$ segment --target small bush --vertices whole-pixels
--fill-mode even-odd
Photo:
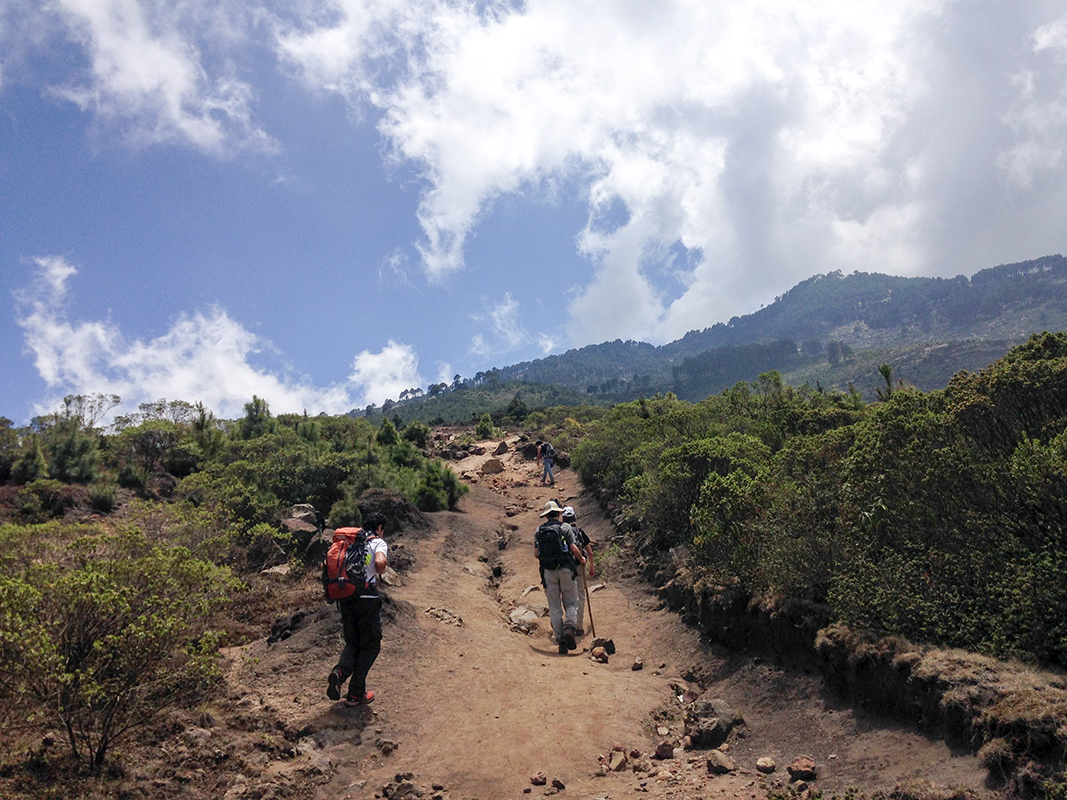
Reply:
[[[402,437],[405,440],[410,442],[419,448],[425,448],[429,439],[431,432],[430,427],[418,421],[412,421],[404,430]]]
[[[75,490],[55,479],[40,478],[25,485],[19,493],[19,513],[27,522],[41,522],[51,518],[61,517],[65,512],[76,504]]]
[[[148,474],[141,468],[132,464],[124,464],[119,471],[118,476],[118,482],[121,487],[137,491],[143,491],[147,485]]]
[[[346,496],[334,504],[330,511],[328,524],[330,528],[347,527],[359,527],[362,523],[362,516],[359,508],[355,500],[350,496]]]
[[[476,427],[475,432],[477,437],[482,440],[493,438],[497,433],[489,413],[484,413]]]
[[[423,472],[422,479],[415,493],[414,501],[421,511],[430,512],[454,508],[460,497],[469,492],[469,487],[461,483],[455,473],[436,462],[429,462]]]
[[[89,491],[89,502],[92,509],[102,514],[109,514],[118,505],[118,498],[117,489],[115,485],[108,483],[97,483],[90,486]]]
[[[50,548],[49,558],[11,558],[0,563],[0,648],[3,670],[0,692],[6,711],[24,722],[66,731],[71,752],[98,774],[111,747],[164,708],[175,703],[196,698],[218,676],[217,637],[204,630],[203,622],[231,591],[229,573],[192,557],[188,550],[157,545],[136,534],[101,534],[95,529],[80,527],[59,531],[47,529],[23,537],[20,544],[28,554]]]

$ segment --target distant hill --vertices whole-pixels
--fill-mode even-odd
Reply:
[[[864,272],[819,274],[802,282],[759,311],[694,332],[662,346],[617,340],[499,369],[499,378],[561,385],[593,394],[669,388],[693,400],[698,394],[715,392],[772,368],[787,374],[812,374],[827,388],[866,383],[854,370],[872,355],[883,361],[900,359],[900,376],[922,388],[942,387],[956,370],[982,368],[1036,331],[1067,329],[1067,258],[1057,254],[1030,261],[984,269],[970,278],[907,278]]]
[[[788,382],[846,390],[850,383],[870,401],[883,381],[877,366],[889,362],[895,376],[922,389],[942,388],[956,371],[981,369],[1036,332],[1067,329],[1067,257],[1057,254],[1029,261],[983,269],[969,278],[908,278],[863,272],[818,274],[796,285],[764,309],[697,331],[659,347],[643,342],[615,340],[488,371],[461,382],[464,387],[538,385],[537,401],[551,394],[548,385],[570,390],[565,403],[578,396],[589,402],[614,402],[671,390],[683,399],[698,400],[769,370],[779,370]],[[422,396],[403,401],[404,416],[415,415],[410,407],[427,401]],[[504,393],[497,389],[493,403],[499,405]],[[441,383],[439,394],[455,390]],[[472,397],[461,407],[474,409]]]

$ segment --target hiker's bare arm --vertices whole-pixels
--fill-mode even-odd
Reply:
[[[570,544],[570,551],[574,556],[580,563],[585,564],[586,562],[581,550],[574,544]]]
[[[591,544],[586,546],[587,560],[589,567],[588,573],[590,577],[595,577],[595,569],[593,563],[593,552]]]
[[[385,553],[379,552],[374,555],[374,566],[377,573],[380,574],[384,573],[388,565],[387,557]]]

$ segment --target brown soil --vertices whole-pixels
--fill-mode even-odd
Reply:
[[[561,471],[556,487],[541,487],[537,466],[513,452],[503,456],[504,473],[482,476],[479,466],[491,456],[470,457],[453,465],[473,489],[454,513],[433,514],[433,529],[414,541],[401,533],[391,539],[415,557],[400,585],[389,590],[382,652],[367,681],[377,696],[370,708],[350,709],[325,699],[325,679],[342,646],[336,611],[322,606],[303,620],[290,638],[272,645],[260,641],[228,652],[229,695],[252,712],[266,713],[294,744],[246,761],[244,782],[229,785],[231,798],[285,796],[356,798],[398,794],[397,777],[403,775],[428,797],[492,799],[549,794],[553,777],[562,781],[566,797],[631,798],[761,797],[788,784],[785,766],[799,754],[814,757],[820,773],[812,788],[841,794],[851,785],[863,792],[890,789],[903,782],[990,794],[979,760],[906,728],[869,718],[836,700],[816,677],[707,647],[643,585],[617,576],[591,580],[607,584],[591,596],[596,635],[612,639],[618,651],[607,664],[593,663],[585,650],[560,656],[551,641],[547,617],[530,636],[510,629],[507,613],[517,604],[544,604],[531,543],[539,511],[548,498],[576,506],[581,524],[601,551],[616,531],[580,491],[573,471]],[[706,699],[722,697],[746,718],[731,735],[727,750],[739,769],[729,776],[708,776],[705,752],[682,749],[681,689],[698,689],[701,678]],[[616,745],[643,753],[652,771],[599,774],[600,760]],[[647,760],[662,740],[677,744],[673,760]],[[763,755],[774,758],[779,768],[766,778],[755,770],[755,760]],[[530,784],[537,772],[548,778],[548,787]],[[582,644],[587,650],[592,638],[588,624]],[[527,509],[507,517],[507,506]],[[644,669],[632,670],[635,658],[643,659]]]

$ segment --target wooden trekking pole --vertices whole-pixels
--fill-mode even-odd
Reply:
[[[583,574],[583,585],[585,589],[586,599],[587,603],[586,608],[589,618],[590,627],[593,638],[596,639],[595,625],[591,608],[590,591],[589,592],[588,581],[589,580],[588,571]]]

